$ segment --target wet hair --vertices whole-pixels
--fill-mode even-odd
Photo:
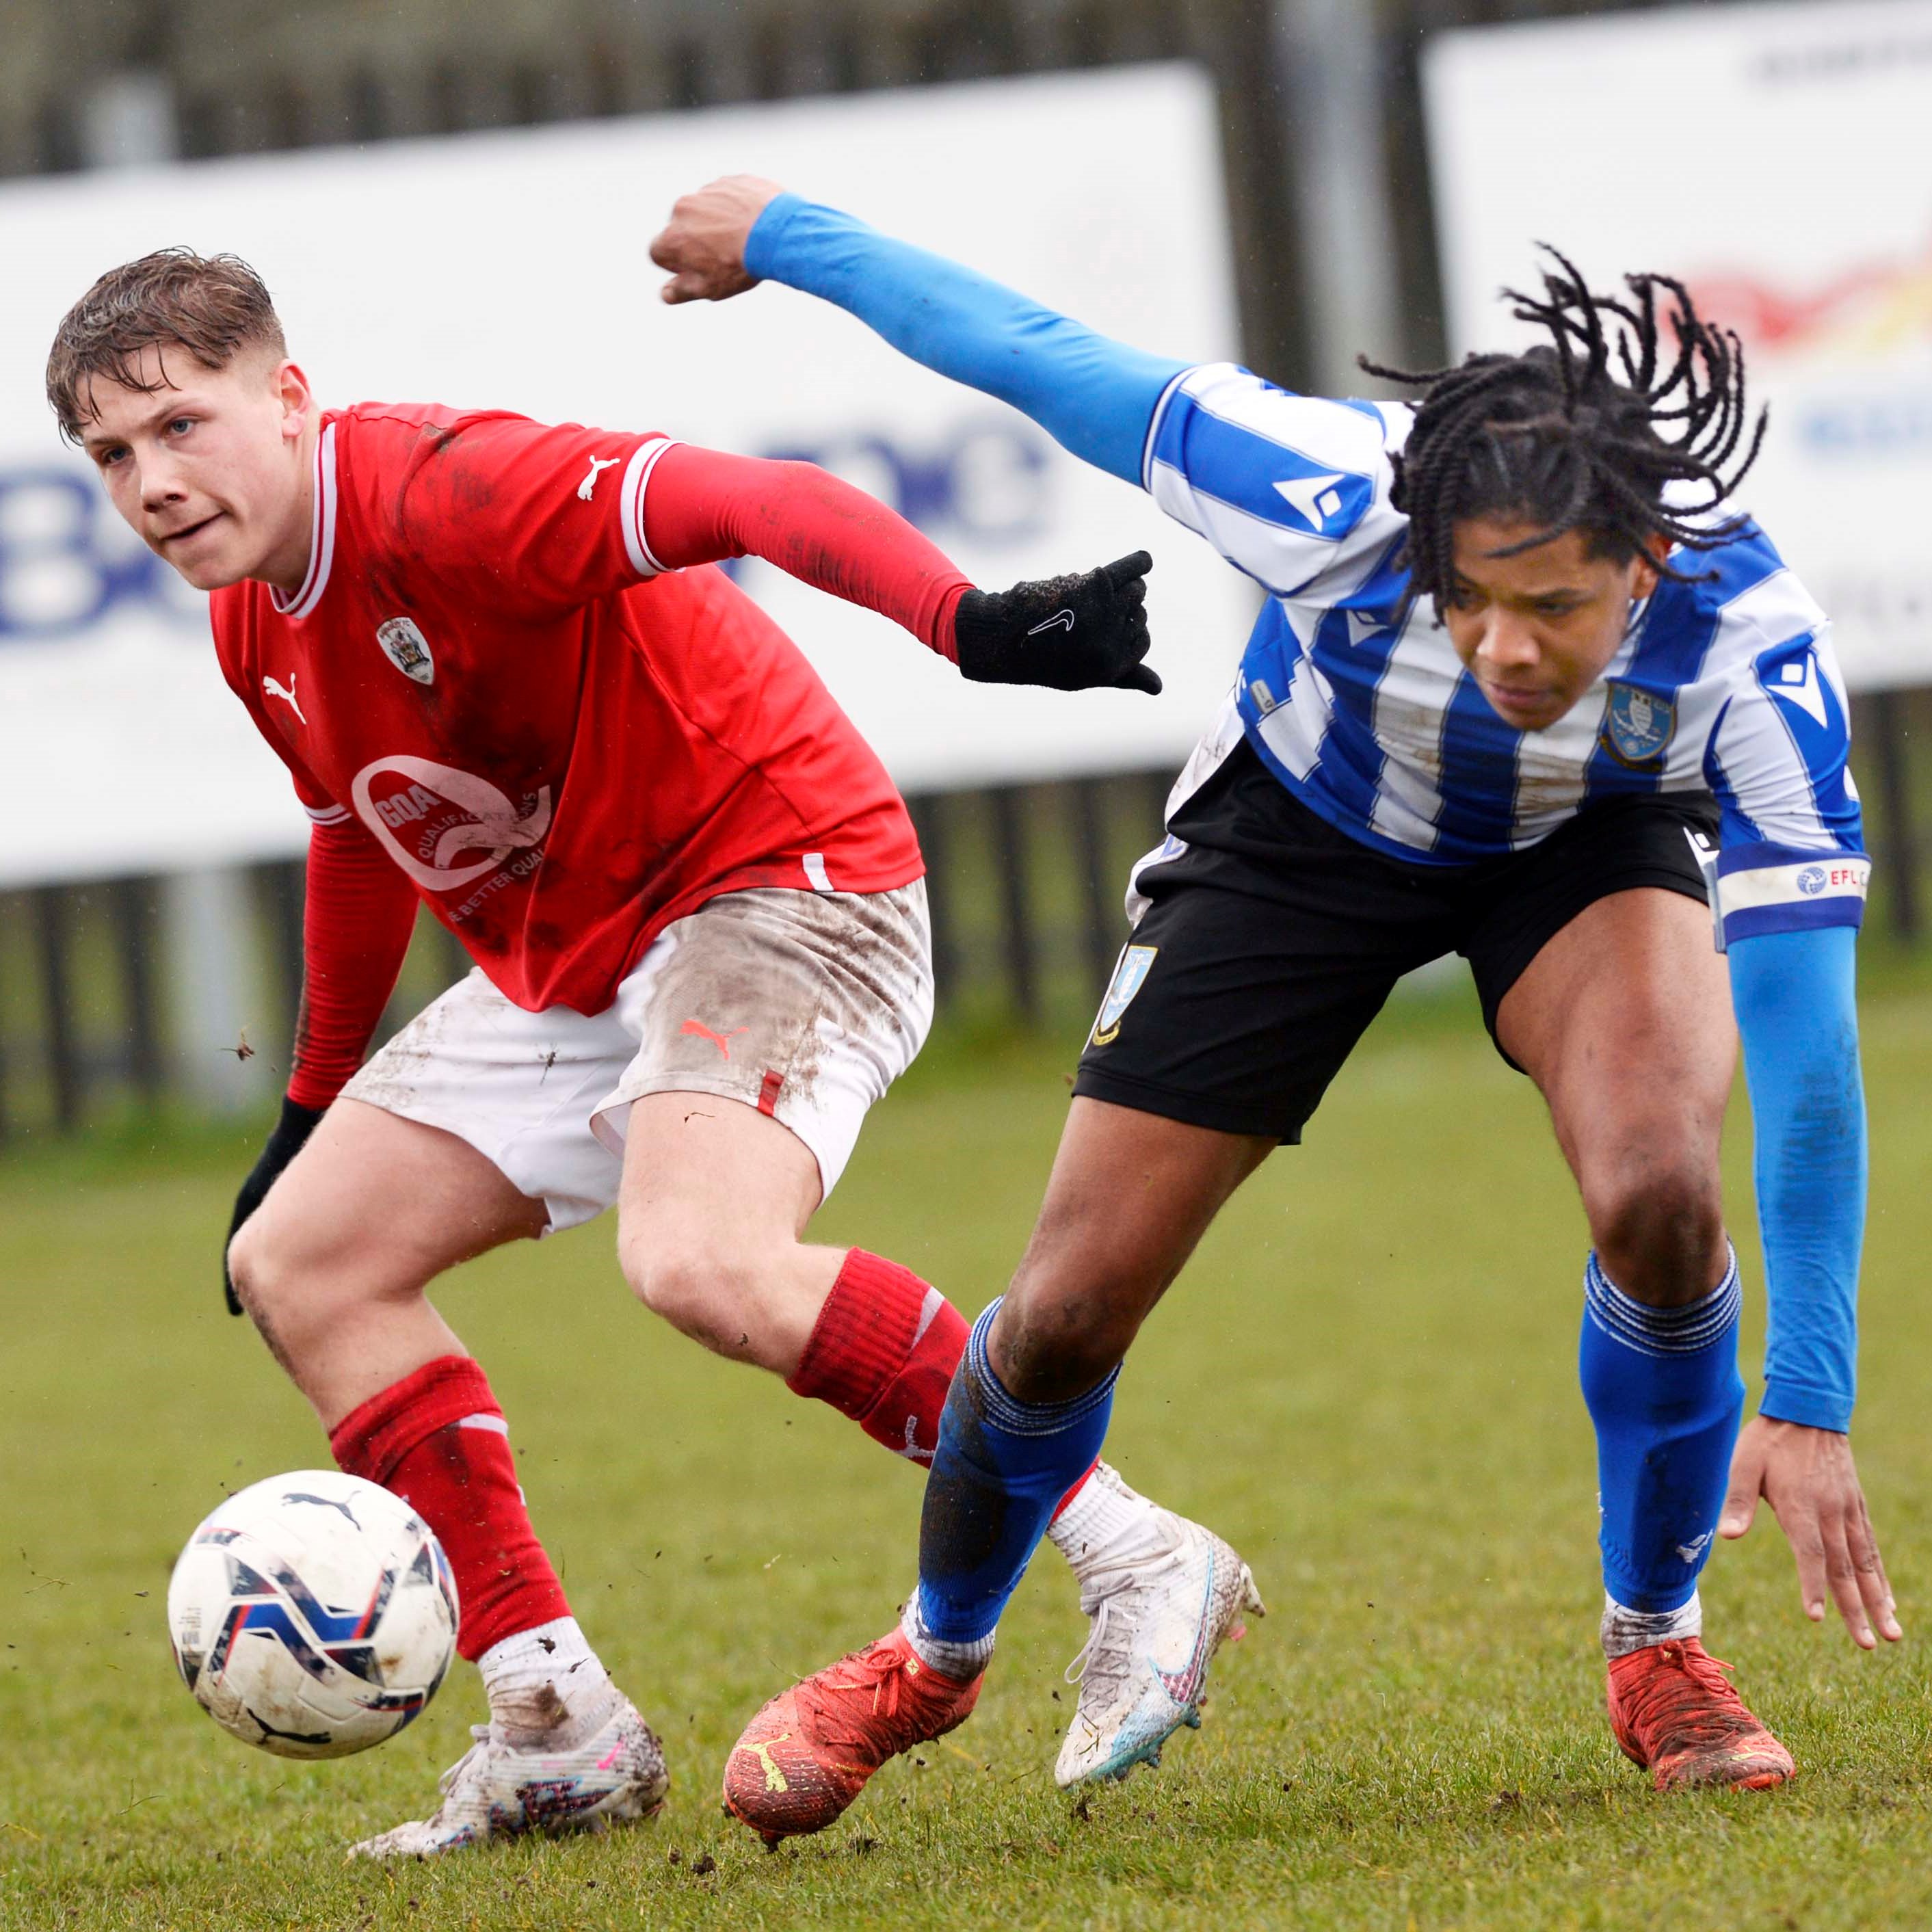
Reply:
[[[1752,416],[1746,401],[1743,350],[1736,335],[1702,319],[1682,283],[1660,274],[1628,275],[1622,295],[1593,293],[1566,256],[1542,244],[1553,266],[1543,270],[1540,295],[1503,290],[1516,319],[1540,326],[1549,338],[1517,354],[1471,354],[1459,367],[1407,372],[1358,358],[1367,373],[1424,391],[1405,448],[1396,458],[1392,505],[1410,519],[1402,562],[1411,574],[1408,601],[1429,596],[1439,617],[1454,593],[1454,526],[1471,518],[1498,517],[1532,524],[1533,534],[1490,554],[1511,556],[1580,530],[1592,554],[1624,563],[1660,537],[1692,553],[1710,550],[1736,533],[1744,518],[1712,519],[1756,458],[1766,430],[1766,412]],[[1699,581],[1700,574],[1661,561],[1659,574],[1675,581]]]
[[[267,349],[278,359],[286,353],[284,332],[266,287],[250,266],[231,254],[203,256],[184,247],[157,250],[104,274],[62,319],[50,352],[46,375],[46,395],[66,439],[77,443],[94,412],[89,394],[92,382],[103,380],[152,394],[168,385],[165,370],[153,381],[141,380],[137,364],[143,349],[182,350],[205,368],[218,371],[249,349]]]

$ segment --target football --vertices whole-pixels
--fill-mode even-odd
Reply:
[[[223,1502],[196,1528],[173,1569],[167,1598],[168,1624],[177,1667],[196,1701],[230,1734],[277,1756],[314,1760],[351,1754],[382,1742],[410,1723],[434,1696],[452,1658],[459,1617],[456,1588],[445,1553],[427,1525],[404,1501],[376,1485],[338,1471],[299,1471],[255,1484]]]

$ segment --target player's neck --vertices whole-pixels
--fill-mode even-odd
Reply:
[[[310,416],[292,458],[297,467],[298,488],[290,506],[283,536],[251,575],[289,596],[295,596],[306,581],[310,563],[315,529],[316,451],[322,428],[319,410]]]

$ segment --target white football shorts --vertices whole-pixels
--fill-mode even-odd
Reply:
[[[343,1089],[344,1096],[448,1131],[477,1148],[524,1194],[545,1202],[551,1232],[592,1219],[616,1199],[630,1103],[654,1092],[696,1092],[740,1101],[772,1117],[813,1153],[828,1197],[848,1160],[866,1112],[916,1056],[932,1024],[934,981],[926,890],[922,880],[886,893],[854,894],[759,888],[722,894],[664,929],[620,985],[613,1005],[593,1017],[561,1006],[532,1013],[516,1006],[474,969],[395,1035]]]

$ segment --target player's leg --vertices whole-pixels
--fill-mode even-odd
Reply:
[[[916,1054],[931,1022],[932,987],[923,886],[864,896],[757,890],[722,895],[668,929],[621,988],[616,1012],[634,1043],[634,1058],[596,1112],[598,1133],[622,1150],[618,1252],[627,1280],[644,1304],[707,1348],[778,1373],[795,1392],[827,1402],[897,1454],[926,1460],[966,1324],[942,1294],[910,1270],[875,1254],[807,1243],[806,1226],[844,1169],[867,1111]]]
[[[618,1248],[626,1276],[644,1304],[710,1349],[778,1374],[794,1391],[834,1406],[898,1456],[929,1461],[946,1389],[966,1339],[966,1322],[942,1293],[906,1268],[866,1250],[826,1247],[805,1240],[806,1226],[844,1169],[867,1111],[918,1051],[930,1023],[932,991],[923,888],[868,896],[753,890],[724,895],[669,929],[622,991],[619,1009],[637,1040],[635,1058],[598,1114],[599,1132],[623,1145]]]
[[[522,1015],[475,975],[437,1001],[364,1069],[235,1240],[230,1265],[246,1306],[325,1424],[340,1466],[403,1495],[439,1534],[458,1579],[460,1653],[480,1666],[492,1721],[447,1786],[436,1815],[358,1848],[379,1856],[431,1852],[566,1818],[583,1827],[646,1814],[661,1800],[666,1780],[657,1742],[589,1647],[530,1522],[501,1409],[482,1370],[426,1298],[427,1284],[444,1269],[489,1248],[596,1210],[597,1178],[518,1171],[510,1146],[542,1140],[544,1116],[586,1084],[601,1090],[622,1062],[580,1017]],[[589,1103],[579,1093],[575,1118],[580,1138]]]
[[[810,1218],[844,1168],[867,1111],[918,1048],[929,1020],[932,987],[922,890],[869,896],[760,891],[724,896],[670,929],[620,1000],[638,1033],[638,1057],[602,1117],[611,1135],[621,1112],[625,1150],[619,1246],[626,1275],[645,1304],[707,1347],[778,1373],[794,1392],[828,1402],[899,1456],[928,1462],[968,1324],[940,1292],[906,1268],[866,1250],[825,1248],[803,1238]],[[1048,1531],[1088,1597],[1166,1556],[1180,1523],[1106,1468],[1075,1472]]]
[[[898,1455],[928,1459],[946,1387],[964,1338],[965,1323],[941,1293],[909,1270],[878,1255],[808,1243],[804,1232],[821,1198],[818,1158],[794,1131],[754,1105],[704,1090],[648,1093],[629,1106],[618,1246],[626,1276],[646,1306],[713,1352],[776,1372],[796,1393],[827,1401]]]
[[[354,1408],[439,1358],[463,1355],[462,1344],[427,1298],[427,1284],[447,1269],[511,1240],[535,1237],[544,1228],[544,1204],[521,1195],[497,1167],[457,1136],[348,1098],[328,1109],[313,1136],[230,1244],[230,1266],[242,1304],[275,1358],[311,1402],[325,1430],[332,1432]]]
[[[1175,816],[1176,836],[1232,835],[1197,855],[1168,849],[1082,1064],[1074,1103],[1036,1234],[1006,1297],[981,1317],[949,1394],[922,1520],[919,1583],[898,1631],[772,1700],[748,1726],[727,1773],[730,1808],[770,1838],[819,1828],[843,1810],[884,1758],[958,1721],[972,1706],[999,1615],[1038,1538],[1060,1485],[1098,1453],[1121,1355],[1222,1204],[1276,1143],[1298,1138],[1301,1125],[1400,971],[1447,946],[1447,910],[1434,895],[1298,808],[1246,752],[1238,752],[1204,792],[1198,814]],[[1120,1774],[1196,1714],[1206,1660],[1252,1586],[1234,1552],[1208,1538],[1172,1551],[1193,1597],[1191,1617],[1145,1591],[1120,1626],[1135,1642],[1114,1647],[1097,1629],[1061,1780]],[[1170,1657],[1162,1643],[1169,1627],[1186,1629],[1191,1646]],[[1273,844],[1277,864],[1250,856]]]
[[[1538,1082],[1582,1198],[1594,1247],[1586,1264],[1580,1373],[1598,1438],[1606,1608],[1602,1634],[1611,1670],[1611,1706],[1620,1743],[1664,1786],[1690,1782],[1776,1784],[1790,1774],[1790,1757],[1748,1712],[1701,1646],[1697,1583],[1721,1506],[1744,1393],[1736,1365],[1739,1289],[1736,1261],[1724,1231],[1718,1144],[1737,1054],[1724,968],[1712,944],[1708,909],[1686,890],[1648,885],[1618,891],[1584,906],[1544,944],[1496,1009],[1498,1042]]]
[[[1012,1286],[976,1323],[946,1402],[923,1511],[919,1582],[898,1630],[772,1700],[748,1726],[725,1769],[727,1807],[770,1840],[821,1828],[844,1810],[885,1758],[962,1723],[976,1703],[1000,1614],[1067,1489],[1100,1455],[1120,1358],[1220,1204],[1275,1144],[1272,1140],[1216,1133],[1093,1100],[1075,1099],[1035,1235]],[[1207,1660],[1242,1607],[1260,1609],[1246,1568],[1221,1539],[1162,1512],[1172,1528],[1137,1565],[1144,1590],[1174,1597],[1184,1640],[1172,1657],[1146,1606],[1120,1603],[1120,1644],[1097,1626],[1085,1658],[1096,1695],[1129,1694],[1130,1652],[1148,1648],[1169,1670],[1156,1734],[1121,1738],[1120,1722],[1069,1737],[1104,1774],[1118,1775],[1135,1761],[1157,1761],[1161,1741],[1197,1713]],[[1009,1310],[1016,1342],[990,1360]],[[1070,1774],[1063,1751],[1060,1782],[1092,1774],[1084,1763]]]

